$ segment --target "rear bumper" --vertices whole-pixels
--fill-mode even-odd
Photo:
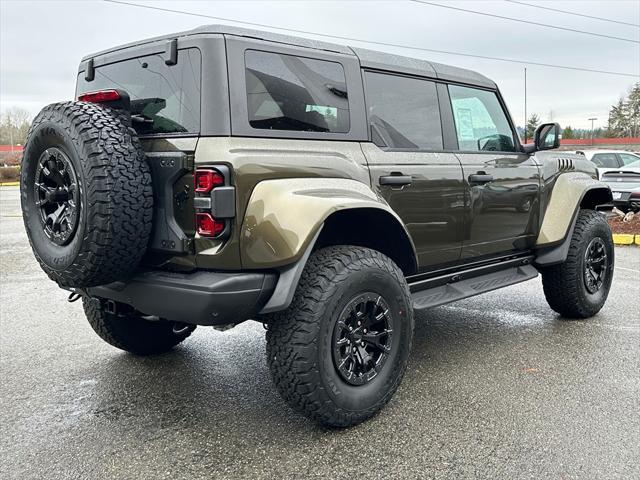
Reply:
[[[147,315],[153,315],[170,320],[199,325],[211,325],[234,324],[247,320],[259,312],[274,291],[278,276],[276,273],[253,272],[238,273],[202,271],[191,273],[179,273],[159,271],[146,271],[138,274],[126,282],[116,282],[106,285],[85,289],[90,296],[107,299],[126,304]]]

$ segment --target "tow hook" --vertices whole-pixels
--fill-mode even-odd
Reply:
[[[191,325],[178,322],[174,322],[173,327],[173,333],[177,335],[184,333],[191,327],[189,326]]]
[[[83,296],[80,293],[76,292],[71,292],[66,300],[70,303],[76,302],[78,300]]]

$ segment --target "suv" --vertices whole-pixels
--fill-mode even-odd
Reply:
[[[604,305],[612,282],[614,255],[610,228],[595,206],[612,201],[609,188],[597,180],[596,168],[582,156],[545,151],[559,146],[559,125],[540,125],[533,144],[521,145],[496,83],[477,73],[445,65],[356,48],[225,26],[209,26],[107,50],[82,59],[77,78],[77,101],[47,105],[35,119],[25,147],[21,181],[21,199],[25,226],[34,254],[48,276],[70,292],[69,301],[81,299],[90,324],[101,338],[118,348],[141,355],[164,352],[180,343],[199,325],[225,329],[252,318],[267,328],[267,358],[275,385],[289,405],[324,425],[350,426],[369,418],[390,400],[405,373],[414,329],[414,312],[542,276],[543,289],[551,308],[566,318],[588,318]]]

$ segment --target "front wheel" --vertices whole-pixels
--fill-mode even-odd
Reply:
[[[564,317],[582,319],[591,317],[600,311],[606,300],[612,283],[614,262],[614,246],[610,228],[604,216],[594,210],[580,210],[578,216],[565,262],[541,269],[544,293],[550,307]]]
[[[359,247],[339,246],[325,248],[314,253],[308,261],[290,307],[270,317],[267,335],[267,358],[275,385],[286,402],[294,409],[323,425],[341,427],[355,425],[372,416],[389,401],[400,384],[406,368],[412,341],[414,321],[409,291],[402,272],[393,261],[377,251]]]

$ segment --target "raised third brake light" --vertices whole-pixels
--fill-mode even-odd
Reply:
[[[121,97],[120,93],[116,90],[109,89],[107,90],[103,90],[91,92],[84,93],[78,96],[78,101],[93,103],[102,103],[115,101],[120,99]]]

